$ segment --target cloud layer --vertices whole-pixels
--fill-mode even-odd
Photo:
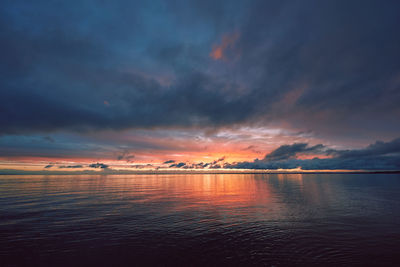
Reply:
[[[310,146],[305,143],[300,143],[289,145],[283,145],[273,151],[260,160],[257,159],[251,162],[243,162],[223,165],[226,168],[252,169],[293,169],[300,168],[304,170],[400,170],[400,137],[390,142],[376,142],[363,149],[353,150],[340,150],[330,149],[321,144],[314,146]],[[311,159],[299,159],[299,155],[316,152],[320,155],[331,156],[328,158],[320,158],[317,156]]]
[[[303,130],[311,130],[322,135],[363,135],[367,132],[375,137],[393,138],[400,130],[398,122],[400,94],[400,36],[398,32],[400,5],[398,1],[387,1],[383,4],[377,1],[337,1],[331,2],[311,1],[304,3],[297,1],[231,1],[227,7],[226,1],[155,1],[150,4],[133,1],[123,1],[104,3],[73,1],[63,4],[44,1],[5,1],[0,8],[0,27],[2,34],[0,49],[2,56],[0,87],[0,134],[30,134],[34,132],[65,131],[87,131],[112,129],[168,127],[218,127],[239,124],[280,124]]]

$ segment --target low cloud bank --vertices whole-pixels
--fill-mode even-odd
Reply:
[[[289,169],[300,168],[304,170],[334,170],[338,169],[355,170],[396,170],[400,169],[400,137],[389,142],[378,141],[362,149],[350,150],[339,150],[331,149],[321,144],[311,146],[306,143],[295,143],[291,145],[283,145],[268,154],[261,160],[257,159],[250,162],[225,163],[223,168],[240,169]],[[311,159],[300,159],[299,155],[317,155]],[[318,155],[329,156],[329,158],[319,158]]]
[[[64,168],[73,168],[71,169],[78,168],[83,168],[83,166],[81,165],[65,165],[57,167],[61,169]]]
[[[101,163],[95,163],[91,164],[87,167],[94,168],[98,168],[105,169],[109,168],[109,166],[105,164]]]
[[[205,163],[201,162],[199,163],[187,163],[183,162],[171,164],[169,167],[169,168],[173,168],[192,169],[218,169],[223,168],[224,164],[222,163],[225,159],[225,157],[221,157],[223,158],[220,158],[211,162]],[[168,161],[164,163],[171,162],[169,161]]]

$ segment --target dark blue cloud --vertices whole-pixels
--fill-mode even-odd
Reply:
[[[217,169],[222,168],[223,164],[221,164],[225,159],[225,157],[221,157],[223,158],[220,158],[211,162],[205,163],[202,162],[198,163],[185,163],[183,162],[172,164],[168,167],[170,168],[174,168],[193,169]],[[172,161],[170,162],[174,162],[176,161]]]
[[[88,167],[93,168],[98,168],[105,169],[109,168],[109,166],[105,164],[101,163],[95,163],[88,165]]]
[[[358,150],[349,150],[335,151],[334,149],[332,153],[336,154],[338,158],[346,159],[349,158],[364,158],[380,156],[389,156],[398,155],[400,152],[400,138],[397,138],[390,142],[386,142],[378,141],[368,146],[364,149]]]
[[[193,126],[214,127],[242,124],[276,124],[311,131],[321,136],[380,137],[387,140],[399,134],[400,97],[400,36],[398,32],[400,5],[398,1],[334,1],[330,2],[312,1],[247,1],[207,1],[150,1],[123,1],[113,2],[69,1],[65,4],[46,1],[5,1],[0,8],[0,30],[2,34],[0,74],[0,134],[31,134],[36,132],[116,130],[130,128],[189,127]],[[224,52],[224,60],[214,60],[209,57],[212,47],[223,42],[223,37],[237,32],[238,39]]]
[[[321,153],[325,147],[321,144],[319,144],[314,146],[310,146],[306,143],[294,143],[296,144],[288,145],[283,145],[278,148],[265,156],[264,160],[268,161],[285,160],[295,157],[297,154],[302,153],[302,154],[309,153],[315,154],[317,153]]]
[[[323,169],[330,170],[340,169],[349,170],[400,170],[400,137],[389,142],[383,142],[379,141],[363,149],[351,150],[341,150],[329,149],[323,145],[311,146],[307,144],[297,144],[281,146],[267,155],[261,160],[256,159],[252,162],[242,162],[230,164],[228,163],[224,164],[224,168],[255,169],[292,169],[300,167],[304,170],[319,170]],[[333,156],[330,158],[320,158],[316,157],[312,159],[299,159],[295,157],[298,154],[311,153],[316,150],[318,153]]]
[[[181,168],[186,166],[186,163],[182,162],[174,164],[172,164],[168,167],[170,168]]]

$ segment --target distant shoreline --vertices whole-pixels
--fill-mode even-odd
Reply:
[[[229,171],[225,170],[221,171],[207,171],[203,170],[189,171],[184,170],[180,171],[88,171],[80,172],[50,171],[25,171],[17,170],[5,169],[0,171],[0,175],[159,175],[196,174],[400,174],[400,170],[390,170],[386,171],[378,170],[372,170],[364,171],[360,170],[350,171],[352,170],[344,171],[334,171],[336,170],[329,171],[325,170],[321,171],[314,170],[310,171],[282,171],[262,170],[256,171],[252,170],[234,171],[236,170]]]

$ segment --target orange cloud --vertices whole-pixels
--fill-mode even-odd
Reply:
[[[219,60],[225,58],[226,51],[228,48],[232,48],[234,45],[239,36],[239,33],[236,32],[232,34],[227,34],[222,37],[222,40],[220,44],[218,44],[214,45],[210,54],[208,55],[215,60]]]

